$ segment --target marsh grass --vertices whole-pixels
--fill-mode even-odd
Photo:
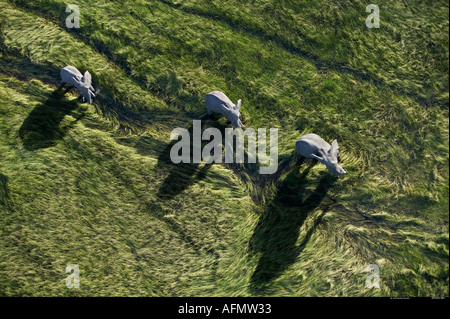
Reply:
[[[386,1],[381,4],[382,28],[366,30],[363,2],[289,1],[218,2],[214,1],[79,1],[82,29],[65,29],[65,2],[57,0],[0,0],[0,294],[6,296],[345,296],[448,296],[448,4],[438,1],[426,5],[419,1]],[[169,160],[171,130],[177,127],[191,128],[192,120],[205,117],[203,94],[213,90],[222,90],[234,101],[240,98],[246,127],[279,128],[279,172],[268,177],[257,174],[258,165],[174,164]],[[294,143],[302,134],[315,132],[330,142],[336,137],[340,144],[342,165],[350,173],[336,180],[323,165],[295,157]],[[68,64],[90,71],[101,92],[92,106],[79,103],[77,90],[59,91],[59,69]],[[81,266],[81,290],[65,288],[65,267],[72,262]],[[375,263],[381,268],[381,290],[365,290],[366,266]],[[222,117],[203,120],[203,128],[229,126]]]

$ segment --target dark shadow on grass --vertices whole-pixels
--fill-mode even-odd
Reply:
[[[8,186],[8,177],[0,173],[0,206],[4,206],[8,208],[10,204],[10,202],[9,204],[10,198]]]
[[[192,139],[193,137],[193,123],[187,129],[189,132],[191,140],[191,145],[190,163],[182,163],[174,164],[170,156],[171,148],[179,141],[171,141],[162,151],[159,155],[157,165],[158,169],[169,170],[169,173],[161,185],[157,195],[160,199],[168,200],[176,196],[197,182],[205,178],[208,170],[211,166],[211,164],[206,164],[200,168],[200,163],[193,163]]]
[[[328,204],[323,203],[329,190],[338,179],[325,171],[318,181],[308,181],[307,176],[312,164],[300,173],[297,165],[278,185],[276,194],[260,218],[249,244],[249,252],[261,254],[257,267],[252,276],[250,289],[253,295],[259,295],[264,294],[270,282],[276,278],[288,267],[293,264],[306,246],[315,230],[320,223],[327,210]],[[315,221],[300,244],[296,244],[300,233],[300,229],[310,213],[322,205],[323,211]],[[307,185],[312,183],[316,185],[313,191],[307,190]]]
[[[228,165],[233,171],[236,176],[240,178],[243,183],[249,187],[248,192],[254,203],[261,205],[266,205],[266,197],[268,197],[280,178],[286,173],[290,171],[295,166],[301,165],[305,159],[295,154],[278,156],[278,166],[276,172],[272,174],[260,174],[260,167],[256,164],[248,163],[248,161],[242,164],[234,163]]]
[[[24,147],[28,150],[35,150],[43,148],[47,148],[56,145],[56,142],[65,136],[70,127],[60,127],[60,125],[65,116],[71,114],[78,106],[77,100],[69,100],[64,96],[65,92],[60,89],[56,89],[51,95],[46,102],[33,109],[23,123],[19,131],[19,135],[22,140]],[[72,125],[81,119],[83,115],[80,115],[72,124]]]
[[[172,148],[178,141],[172,141],[161,151],[158,157],[158,169],[166,170],[170,170],[169,174],[163,182],[159,190],[158,195],[161,198],[169,199],[176,196],[195,183],[205,178],[209,169],[214,164],[204,164],[201,168],[201,163],[193,163],[193,122],[187,129],[189,132],[191,140],[190,151],[190,163],[182,163],[174,164],[169,156]],[[214,115],[210,117],[204,115],[201,119],[201,129],[202,131],[208,127],[212,127],[216,128],[221,132],[222,138],[221,144],[223,150],[225,143],[225,129],[229,126],[229,122],[219,121],[216,119],[221,119],[221,116]],[[226,164],[222,163],[217,165],[227,165],[235,171],[243,170],[250,171],[250,170],[255,171],[255,164]],[[211,143],[202,139],[200,153],[206,144]],[[149,141],[143,141],[143,143],[139,143],[140,141],[135,145],[144,144],[151,145]],[[234,149],[236,149],[236,141],[234,141]],[[222,155],[222,162],[223,160],[223,153]],[[143,149],[139,152],[142,153]]]
[[[167,200],[176,196],[192,185],[206,177],[206,174],[211,164],[207,164],[200,168],[200,163],[184,163],[174,164],[170,158],[170,151],[172,147],[176,142],[169,143],[160,155],[158,159],[158,168],[169,169],[169,174],[164,180],[159,189],[157,196],[162,199]]]

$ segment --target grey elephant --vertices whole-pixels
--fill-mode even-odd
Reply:
[[[223,115],[231,123],[234,128],[239,128],[244,126],[241,121],[240,117],[241,117],[240,111],[241,103],[240,98],[235,105],[223,92],[217,91],[213,91],[206,94],[205,97],[205,102],[207,110],[209,116],[213,113],[219,113]]]
[[[62,68],[60,73],[62,82],[61,81],[61,86],[67,84],[78,89],[81,93],[83,97],[83,101],[87,101],[90,104],[92,104],[92,100],[95,96],[95,90],[92,84],[92,79],[91,74],[87,71],[83,74],[76,68],[72,66],[67,66]]]
[[[325,164],[329,171],[331,171],[334,175],[339,176],[348,172],[339,165],[339,148],[336,138],[331,145],[324,140],[316,134],[311,133],[303,136],[298,139],[296,143],[296,153],[307,158],[311,158],[316,159],[322,163]]]

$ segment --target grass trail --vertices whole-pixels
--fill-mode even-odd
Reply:
[[[364,25],[365,13],[361,3],[331,6],[327,1],[303,1],[298,7],[289,1],[258,1],[252,5],[229,1],[221,6],[199,0],[173,3],[169,1],[77,1],[82,13],[81,30],[68,30],[64,26],[66,4],[62,1],[0,1],[0,207],[1,211],[0,292],[4,295],[70,295],[227,296],[448,296],[448,37],[448,17],[439,1],[420,12],[418,3],[405,10],[396,0],[385,4],[392,10],[382,11],[382,29],[369,31]],[[169,159],[171,129],[189,126],[204,115],[203,94],[216,89],[226,92],[233,101],[240,99],[246,127],[279,127],[279,156],[285,170],[263,179],[256,172],[256,167],[228,167],[221,165],[173,165]],[[336,137],[341,147],[342,164],[350,174],[336,180],[321,166],[293,161],[295,139],[312,131],[330,141]],[[63,95],[57,90],[59,68],[69,64],[89,70],[102,91],[92,107],[78,102],[74,93]],[[82,288],[78,292],[65,289],[65,267],[72,262],[80,264]],[[381,267],[381,290],[365,290],[366,266],[375,263]],[[204,121],[204,127],[229,125],[222,119]],[[412,37],[413,25],[430,43]],[[427,28],[434,30],[428,38]]]

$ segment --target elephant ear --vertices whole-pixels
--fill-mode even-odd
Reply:
[[[339,153],[339,146],[337,141],[335,138],[332,143],[329,151],[329,155],[336,155],[336,157]]]
[[[241,99],[239,99],[236,104],[235,107],[236,110],[239,110],[241,106]]]
[[[83,81],[84,85],[84,86],[89,87],[91,87],[92,82],[92,78],[91,75],[87,70],[84,75]]]

